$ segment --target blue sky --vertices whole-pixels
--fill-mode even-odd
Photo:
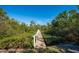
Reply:
[[[0,5],[0,8],[3,8],[11,18],[13,18],[20,22],[23,22],[27,24],[31,23],[29,22],[33,20],[34,21],[37,23],[42,24],[47,24],[45,23],[50,22],[54,19],[52,18],[55,18],[55,16],[62,12],[66,10],[77,9],[75,5]]]

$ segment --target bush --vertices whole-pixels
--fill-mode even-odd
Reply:
[[[28,36],[24,36],[24,33],[23,35],[19,35],[7,37],[3,39],[0,40],[0,48],[3,49],[16,48],[32,48],[33,47],[32,43],[32,39],[27,37]]]
[[[64,42],[64,41],[63,37],[57,36],[55,36],[45,35],[44,38],[47,45],[59,44],[60,43]]]

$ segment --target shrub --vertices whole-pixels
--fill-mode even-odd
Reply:
[[[55,36],[45,35],[44,38],[47,45],[59,44],[60,43],[64,42],[64,41],[63,37],[57,36]]]
[[[2,49],[15,48],[32,48],[32,38],[28,38],[26,35],[22,34],[21,35],[17,35],[8,37],[5,38],[0,40],[0,48]]]

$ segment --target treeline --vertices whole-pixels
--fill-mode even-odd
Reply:
[[[70,42],[68,43],[72,42],[76,42],[74,43],[79,44],[79,9],[78,8],[79,6],[77,6],[77,9],[73,10],[68,10],[64,11],[61,13],[60,13],[52,20],[51,25],[48,26],[51,26],[51,29],[46,33],[49,34],[52,36],[50,40],[48,39],[47,39],[50,43],[48,44],[57,44],[62,43],[66,43]]]
[[[79,42],[79,12],[78,8],[77,10],[69,10],[63,11],[63,12],[58,14],[53,20],[52,18],[52,22],[51,22],[46,25],[37,24],[33,21],[31,21],[29,25],[24,23],[21,23],[12,18],[10,18],[4,10],[0,8],[0,49],[4,49],[15,48],[33,48],[33,35],[36,33],[37,29],[40,29],[42,33],[44,38],[47,45],[50,45],[62,43],[74,42],[78,44]]]

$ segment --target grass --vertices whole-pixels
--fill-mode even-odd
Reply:
[[[33,49],[27,49],[22,52],[25,53],[64,53],[65,51],[65,50],[56,46],[48,46],[48,47],[44,49],[40,48],[41,49],[37,49],[31,48]]]

